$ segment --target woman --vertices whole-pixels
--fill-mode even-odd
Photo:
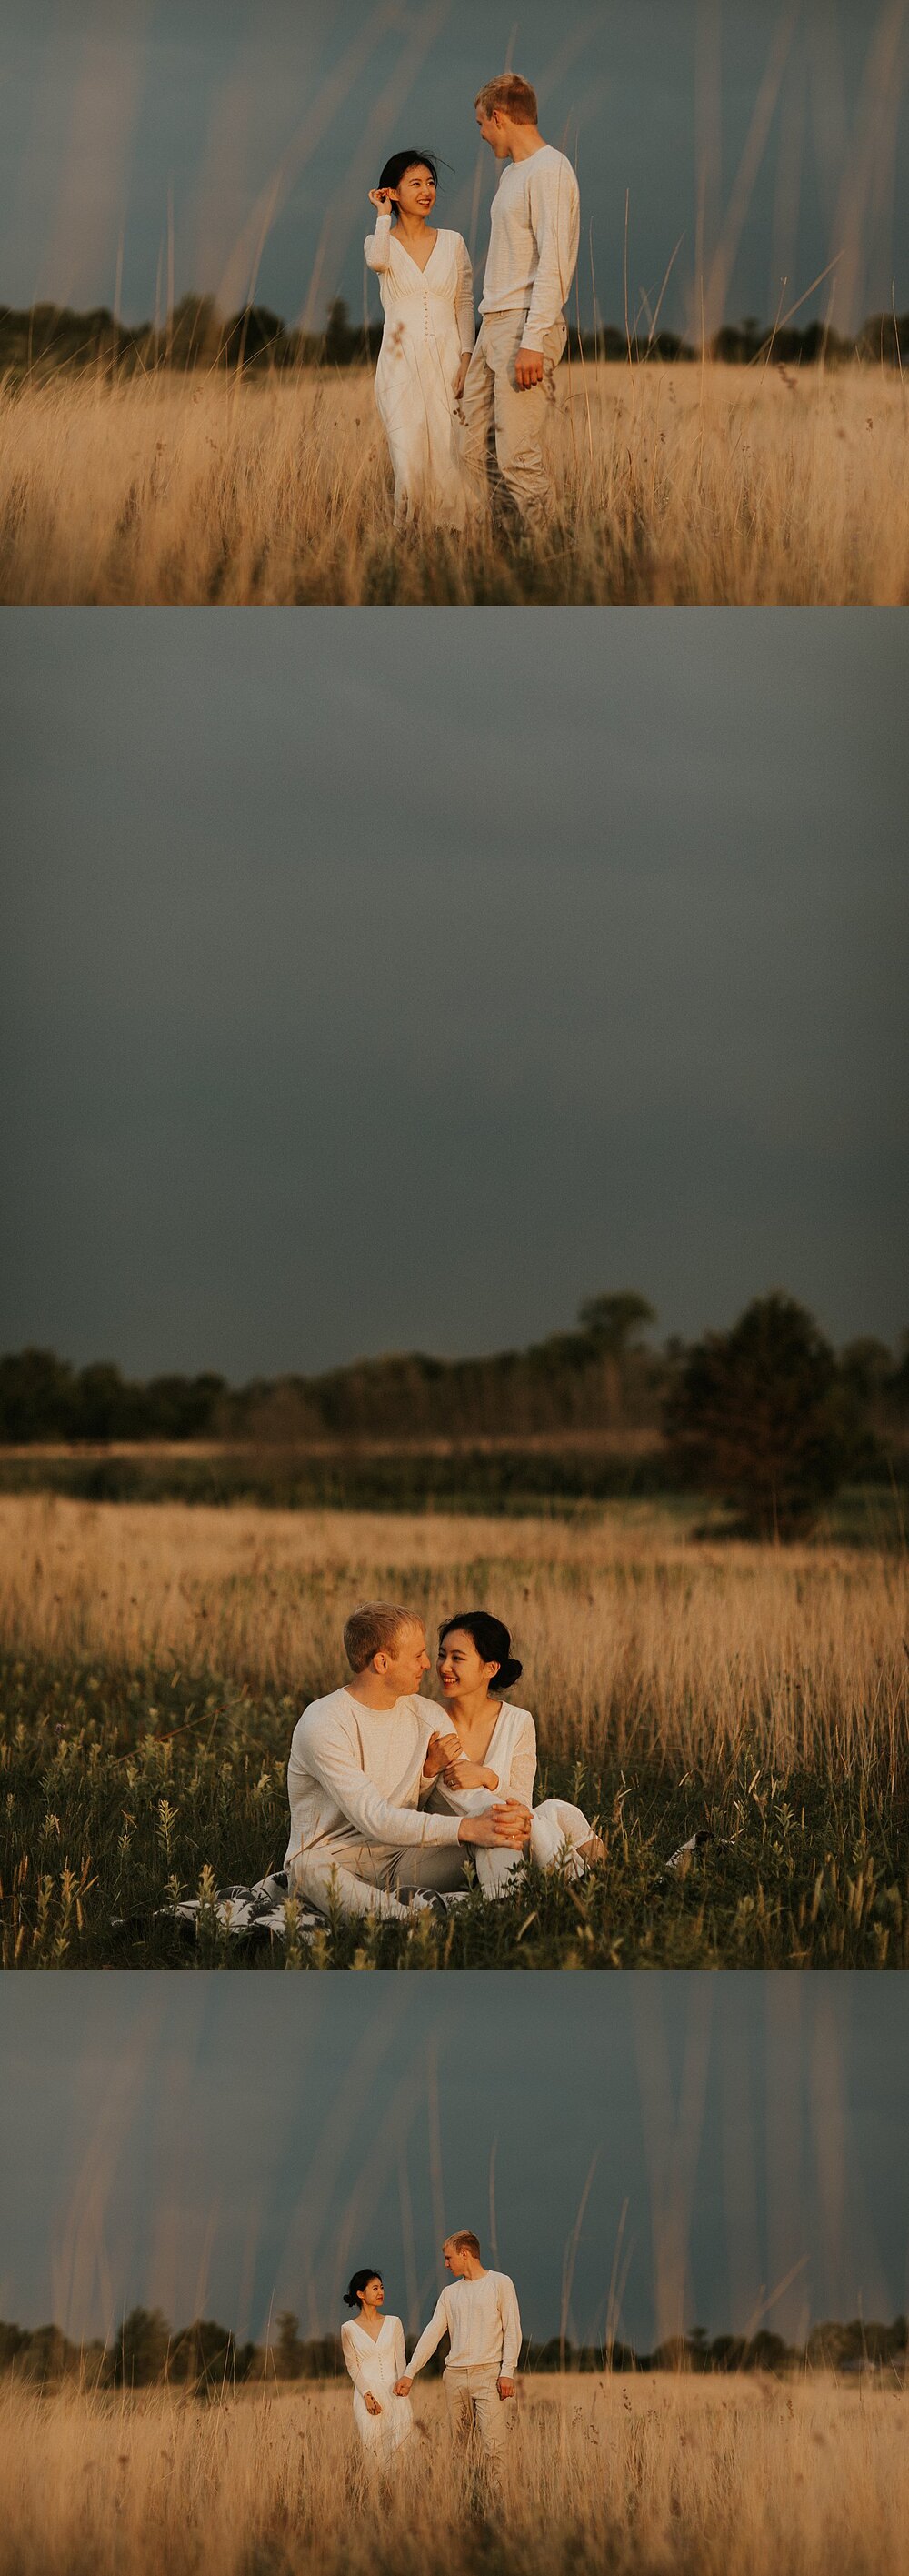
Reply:
[[[398,2317],[383,2315],[384,2291],[381,2276],[368,2266],[354,2273],[344,2297],[344,2305],[355,2313],[352,2321],[341,2324],[341,2343],[345,2364],[354,2385],[353,2413],[368,2465],[375,2470],[387,2471],[396,2452],[414,2431],[411,2401],[394,2396],[394,2383],[406,2374],[406,2357],[403,2327]]]
[[[436,1739],[428,1758],[438,1772],[429,1803],[450,1812],[476,1814],[507,1796],[522,1801],[533,1815],[527,1852],[535,1864],[547,1868],[563,1858],[573,1877],[581,1877],[589,1864],[605,1858],[605,1848],[578,1807],[554,1798],[532,1808],[537,1764],[535,1725],[531,1713],[498,1696],[520,1678],[523,1666],[511,1654],[511,1636],[505,1624],[483,1610],[451,1616],[440,1628],[437,1673],[451,1721],[452,1735]],[[486,1895],[503,1893],[521,1860],[520,1852],[478,1848],[474,1854],[480,1885]]]
[[[377,211],[376,228],[363,244],[367,264],[378,276],[385,321],[375,380],[376,401],[388,441],[394,474],[395,527],[400,530],[413,521],[460,530],[466,517],[465,492],[457,450],[454,413],[462,395],[475,334],[471,263],[461,235],[430,226],[438,183],[437,167],[430,156],[403,150],[387,161],[370,199]]]

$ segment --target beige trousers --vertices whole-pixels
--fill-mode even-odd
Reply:
[[[505,492],[530,533],[545,537],[554,514],[555,499],[551,471],[545,452],[547,429],[556,404],[555,371],[567,342],[567,327],[562,316],[544,336],[544,374],[542,384],[520,391],[515,379],[515,362],[525,326],[524,312],[485,316],[475,345],[461,403],[460,455],[476,505],[485,509],[490,495],[490,444],[494,443],[495,469],[492,479],[493,499]]]
[[[510,2415],[516,2406],[516,2400],[502,2400],[498,2394],[497,2379],[470,2367],[458,2369],[447,2366],[442,2377],[451,2436],[454,2441],[467,2444],[474,2435],[486,2459],[499,2466],[508,2434]]]
[[[450,1892],[465,1886],[465,1862],[468,1855],[462,1845],[429,1843],[400,1849],[364,1843],[343,1842],[300,1853],[290,1871],[294,1889],[324,1911],[335,1901],[345,1913],[354,1916],[377,1915],[385,1919],[407,1920],[407,1910],[398,1892],[415,1890]],[[489,1858],[512,1858],[503,1847],[501,1855],[490,1852]]]

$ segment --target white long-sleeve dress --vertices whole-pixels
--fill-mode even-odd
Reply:
[[[482,1767],[495,1771],[499,1784],[493,1792],[487,1788],[464,1790],[448,1789],[440,1775],[429,1805],[459,1816],[483,1813],[509,1795],[532,1809],[532,1826],[528,1853],[535,1865],[548,1869],[561,1858],[574,1876],[583,1876],[586,1865],[578,1850],[591,1836],[592,1828],[580,1809],[562,1799],[550,1799],[533,1808],[537,1761],[535,1722],[530,1712],[502,1701]],[[475,1847],[473,1854],[480,1886],[489,1897],[503,1892],[508,1880],[521,1865],[523,1853],[500,1848]]]
[[[466,518],[466,494],[457,447],[454,382],[461,353],[473,349],[475,334],[471,262],[461,235],[439,228],[427,265],[422,270],[397,238],[389,215],[378,215],[374,233],[363,243],[367,266],[377,275],[385,320],[375,380],[376,401],[388,441],[394,475],[395,526],[400,529],[412,521],[459,530]]]
[[[397,2316],[385,2315],[378,2338],[374,2340],[356,2318],[342,2323],[341,2344],[345,2363],[354,2386],[353,2410],[355,2423],[371,2466],[384,2469],[415,2428],[410,2399],[394,2397],[394,2385],[406,2372],[406,2352],[403,2325]],[[368,2394],[378,2401],[382,2413],[372,2416],[364,2402]]]

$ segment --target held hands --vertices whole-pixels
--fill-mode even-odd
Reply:
[[[430,1735],[423,1761],[423,1777],[435,1777],[457,1763],[461,1753],[460,1740],[454,1731],[443,1732],[436,1730]]]
[[[465,1759],[457,1758],[448,1762],[443,1773],[444,1785],[450,1789],[465,1790],[480,1788],[494,1789],[499,1786],[497,1775],[487,1770],[481,1765]]]
[[[397,191],[393,189],[371,189],[368,193],[369,200],[377,210],[380,215],[391,215],[392,209],[397,203]]]
[[[463,1819],[458,1834],[459,1842],[485,1847],[507,1847],[521,1849],[529,1841],[532,1824],[530,1811],[518,1801],[510,1800],[475,1817]]]
[[[528,390],[542,382],[544,373],[544,353],[521,347],[518,350],[515,362],[515,377],[518,390]]]
[[[381,2405],[372,2393],[367,2393],[364,2398],[364,2402],[368,2413],[372,2416],[380,2416],[382,2411]]]
[[[397,2397],[407,2397],[410,2393],[412,2383],[409,2377],[404,2376],[395,2384],[393,2393]]]

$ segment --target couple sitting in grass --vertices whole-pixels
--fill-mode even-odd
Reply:
[[[407,1920],[416,1907],[444,1907],[465,1890],[466,1865],[473,1860],[481,1890],[488,1899],[507,1893],[527,1856],[541,1868],[560,1863],[576,1877],[603,1856],[603,1846],[579,1808],[558,1799],[533,1806],[536,1760],[535,1726],[530,1712],[503,1696],[522,1676],[506,1625],[485,1611],[459,1612],[441,1623],[436,1667],[445,1717],[420,1692],[430,1664],[423,1621],[402,1606],[379,1603],[357,1607],[343,1629],[351,1680],[306,1708],[294,1731],[288,1769],[291,1832],[284,1864],[290,1889],[324,1912],[337,1905],[345,1915]]]

